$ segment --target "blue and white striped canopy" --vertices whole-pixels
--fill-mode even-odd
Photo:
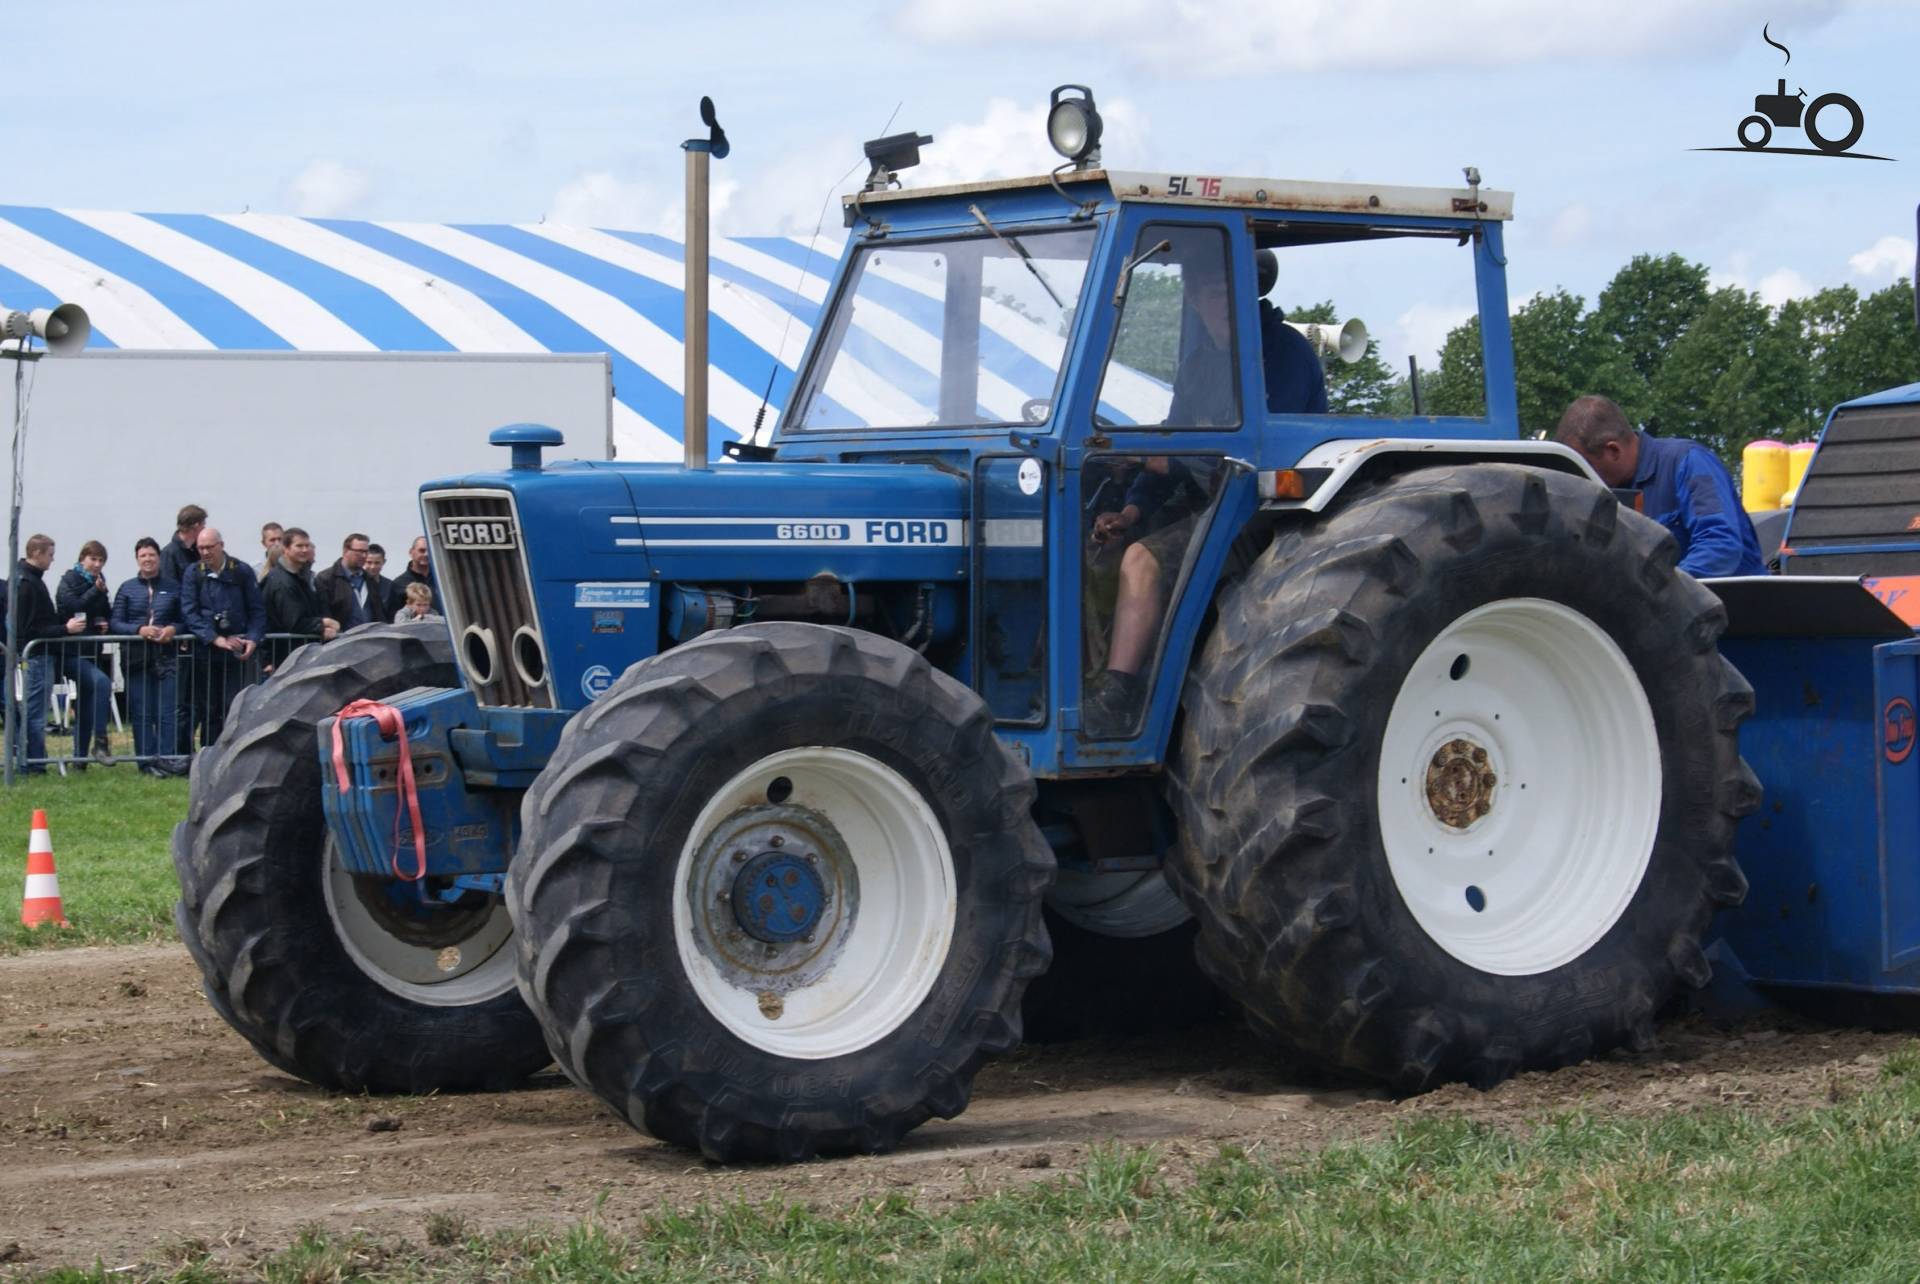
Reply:
[[[483,352],[488,353],[607,352],[613,365],[615,451],[620,458],[677,458],[680,454],[683,312],[682,243],[660,235],[553,225],[370,222],[271,215],[144,214],[0,205],[0,303],[21,310],[77,302],[91,315],[95,347],[181,350]],[[776,237],[714,238],[710,288],[711,436],[747,435],[771,376],[771,418],[783,405],[839,252],[839,242],[824,240],[810,253],[805,241]]]

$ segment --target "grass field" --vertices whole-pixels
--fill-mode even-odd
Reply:
[[[26,1276],[35,1280],[300,1281],[930,1280],[1277,1280],[1526,1282],[1569,1279],[1641,1281],[1910,1281],[1920,1275],[1920,1235],[1914,1227],[1913,1193],[1920,1184],[1920,1048],[1910,1047],[1890,1061],[1880,1084],[1824,1109],[1780,1119],[1724,1107],[1644,1121],[1565,1115],[1513,1134],[1458,1120],[1410,1124],[1386,1139],[1275,1159],[1232,1152],[1175,1175],[1153,1150],[1107,1150],[1057,1180],[933,1212],[900,1195],[835,1211],[784,1204],[705,1206],[614,1231],[593,1219],[564,1230],[476,1236],[446,1213],[423,1219],[418,1240],[382,1242],[309,1233],[287,1250],[247,1263],[214,1261],[200,1244],[175,1245],[162,1265]]]
[[[143,775],[129,763],[71,774],[20,778],[11,789],[0,788],[0,842],[12,851],[0,859],[0,912],[6,916],[0,935],[0,955],[30,948],[126,943],[174,938],[170,912],[179,892],[166,847],[173,825],[186,814],[187,786],[185,780],[159,780]],[[46,811],[69,930],[42,928],[32,932],[18,925],[29,830],[34,809]]]

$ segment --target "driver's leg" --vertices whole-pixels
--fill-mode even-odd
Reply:
[[[1126,549],[1122,559],[1114,620],[1113,639],[1107,666],[1110,671],[1137,676],[1148,657],[1161,613],[1161,566],[1146,544],[1136,543]]]
[[[1161,584],[1162,570],[1158,557],[1145,543],[1135,543],[1124,551],[1120,565],[1112,631],[1105,672],[1086,697],[1082,723],[1090,734],[1097,736],[1125,735],[1133,726],[1144,703],[1147,681],[1142,671],[1149,661],[1162,612]]]

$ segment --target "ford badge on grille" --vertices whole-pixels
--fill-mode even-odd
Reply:
[[[441,540],[444,547],[451,550],[473,549],[478,550],[511,549],[516,547],[514,526],[511,520],[503,518],[495,519],[456,517],[443,517],[440,522]]]

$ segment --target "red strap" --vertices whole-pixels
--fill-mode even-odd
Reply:
[[[383,739],[398,741],[399,753],[398,783],[411,821],[416,864],[412,873],[403,872],[398,863],[400,849],[398,838],[400,815],[396,809],[391,867],[396,879],[417,882],[424,876],[426,862],[423,826],[404,719],[399,710],[376,700],[363,699],[352,702],[339,711],[332,732],[333,761],[339,793],[347,793],[352,785],[345,756],[342,727],[346,721],[361,718],[374,718]]]

